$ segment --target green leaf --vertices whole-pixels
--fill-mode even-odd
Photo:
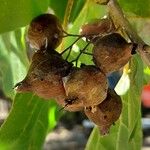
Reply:
[[[119,0],[119,2],[122,7],[125,11],[126,12],[131,12],[139,16],[144,17],[150,17],[150,0],[143,0],[145,1],[141,0]]]
[[[75,20],[72,24],[72,27],[69,28],[68,33],[75,34],[79,34],[81,26],[86,23],[94,19],[102,18],[105,14],[106,16],[106,10],[104,6],[98,5],[93,2],[88,0],[89,1],[86,1],[80,12]],[[89,64],[93,64],[91,60],[93,59],[90,56],[84,55],[78,60],[82,62],[82,63]],[[64,47],[68,47],[69,46],[75,41],[77,37],[76,38],[72,37],[67,37],[64,42]],[[86,42],[82,40],[81,40],[75,45],[80,49],[81,49],[85,46]],[[72,51],[71,55],[70,56],[70,60],[74,59],[79,53],[79,49],[78,51]],[[91,52],[91,48],[89,48],[89,52]]]
[[[23,79],[27,71],[28,66],[29,64],[24,44],[21,41],[22,36],[24,36],[24,29],[20,29],[13,32],[9,32],[1,35],[0,38],[0,75],[1,85],[4,92],[7,97],[13,98],[15,93],[14,94],[14,90],[12,89],[16,83]],[[18,37],[18,38],[15,37],[19,36]]]
[[[49,0],[49,5],[52,10],[53,8],[53,10],[56,15],[61,21],[62,23],[64,18],[64,17],[67,4],[68,0]]]
[[[18,94],[16,95],[12,109],[7,119],[3,125],[0,130],[0,143],[3,147],[3,149],[0,147],[1,150],[8,150],[12,149],[17,150],[27,150],[25,149],[34,150],[40,150],[44,141],[47,132],[48,126],[48,115],[50,103],[50,101],[46,101],[40,98],[29,93],[27,94]]]
[[[104,6],[98,5],[93,2],[88,0],[88,2],[87,0],[84,6],[80,12],[80,13],[72,25],[72,26],[69,30],[69,32],[78,34],[80,29],[82,25],[94,19],[98,19],[104,17],[102,16],[106,15],[106,10]]]
[[[59,110],[60,108],[56,102],[57,101],[52,100],[48,103],[50,103],[50,108],[48,112],[48,116],[49,126],[49,131],[50,131],[56,126],[59,119],[61,115],[61,112]]]
[[[73,21],[77,18],[80,13],[80,12],[82,9],[86,1],[84,0],[74,0],[74,2],[70,16],[70,22],[75,22]]]
[[[56,15],[61,21],[62,22],[63,22],[65,14],[68,1],[69,0],[60,0],[62,1],[56,0],[50,0],[49,3],[50,8],[53,10]],[[73,0],[74,2],[73,1],[73,6],[71,12],[69,21],[71,22],[75,22],[74,21],[78,15],[79,15],[82,8],[84,6],[85,0],[79,0],[81,1],[77,0]]]
[[[0,0],[0,9],[2,13],[0,13],[0,21],[1,19],[0,28],[0,33],[1,33],[13,30],[19,27],[22,27],[27,25],[33,18],[34,17],[46,11],[48,7],[48,0],[41,0],[43,1],[37,0],[10,0]]]
[[[144,76],[143,71],[143,65],[142,61],[139,56],[134,56],[134,58],[132,58],[130,67],[131,72],[128,74],[130,79],[130,85],[128,91],[124,94],[126,95],[122,95],[123,109],[120,118],[115,125],[116,126],[112,126],[109,135],[101,137],[99,132],[97,128],[94,129],[90,137],[86,147],[86,150],[93,150],[91,149],[100,150],[104,150],[108,149],[115,150],[140,150],[141,148],[142,143],[141,122],[141,105],[140,96],[143,83]]]
[[[144,74],[145,84],[147,84],[150,80],[150,68],[146,66],[144,68]]]

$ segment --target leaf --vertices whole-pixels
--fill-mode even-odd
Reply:
[[[62,23],[64,18],[65,12],[65,11],[67,4],[68,0],[63,0],[55,2],[57,1],[55,0],[49,0],[49,4],[50,8],[54,11],[55,15],[61,20]]]
[[[76,18],[77,18],[80,13],[80,12],[82,9],[86,1],[84,0],[82,0],[78,1],[74,0],[74,2],[71,13],[70,18],[70,22],[74,22]]]
[[[87,1],[86,1],[80,12],[75,20],[72,24],[72,27],[69,28],[68,33],[75,34],[79,34],[80,29],[82,25],[94,19],[102,18],[106,13],[106,11],[105,7],[98,5],[93,2],[89,0]],[[67,37],[64,41],[64,46],[65,48],[69,46],[75,41],[77,37],[76,38],[72,37]],[[86,63],[88,64],[92,64],[91,57],[89,56],[89,57],[86,55],[82,56],[79,60],[80,61],[86,64]],[[76,43],[79,48],[80,49],[81,49],[85,46],[86,42],[82,40],[81,40],[77,43]],[[72,52],[70,56],[70,60],[75,58],[79,52],[79,51],[77,52]],[[91,48],[89,48],[89,51],[91,51]],[[67,53],[66,54],[67,56]],[[83,60],[85,61],[82,61]]]
[[[120,5],[122,6],[126,13],[127,12],[131,12],[137,15],[137,16],[146,17],[150,17],[150,8],[149,10],[150,6],[150,0],[144,0],[146,1],[138,0],[119,0]]]
[[[60,108],[56,102],[57,101],[52,101],[52,100],[48,103],[50,103],[50,108],[48,112],[48,116],[49,126],[49,131],[50,131],[56,126],[59,119],[61,115],[61,112],[59,110]]]
[[[0,28],[0,33],[7,32],[16,29],[20,27],[26,26],[33,18],[34,17],[46,11],[48,7],[48,0],[41,0],[43,1],[37,0],[10,0],[0,0],[0,10],[4,13],[0,13],[0,21],[1,19]]]
[[[25,75],[26,74],[29,63],[27,57],[24,45],[21,42],[21,37],[23,36],[23,32],[21,32],[25,29],[21,29],[13,32],[9,32],[1,35],[0,38],[0,75],[1,85],[4,92],[7,97],[13,98],[15,94],[14,90],[12,89],[16,83],[23,79],[23,78]],[[20,35],[19,39],[15,37]]]
[[[93,150],[91,149],[100,150],[98,149],[103,150],[109,149],[114,150],[140,150],[141,148],[142,143],[141,116],[141,105],[140,96],[143,83],[144,76],[143,71],[143,65],[142,61],[139,56],[134,56],[134,58],[132,58],[130,67],[131,71],[129,75],[130,79],[130,86],[127,92],[122,96],[123,108],[120,118],[115,125],[116,126],[112,126],[110,132],[108,136],[100,136],[100,133],[99,133],[97,128],[94,129],[92,133],[86,146],[86,150]]]
[[[130,81],[129,74],[125,72],[124,71],[119,81],[118,82],[116,87],[115,88],[116,93],[119,95],[124,95],[129,89],[130,85]]]
[[[78,34],[81,26],[86,23],[94,19],[102,18],[106,13],[105,7],[104,7],[100,5],[98,5],[93,2],[89,0],[87,1],[86,2],[80,13],[72,25],[72,28],[69,29],[69,32]]]
[[[69,0],[60,0],[62,1],[56,0],[58,1],[54,0],[50,0],[49,3],[50,8],[53,9],[53,10],[56,15],[61,21],[62,23],[64,19],[64,18],[67,5],[68,1]],[[85,0],[82,0],[78,1],[74,0],[73,5],[70,16],[70,22],[74,22],[74,21],[79,14],[80,14],[80,10],[81,10],[85,2]]]
[[[36,96],[29,93],[25,94],[17,94],[14,101],[12,109],[7,119],[3,125],[0,130],[0,144],[4,147],[0,149],[2,150],[8,150],[12,149],[19,150],[24,150],[28,149],[32,150],[32,149],[36,150],[40,150],[43,144],[48,128],[48,114],[50,105],[50,101],[46,101]]]

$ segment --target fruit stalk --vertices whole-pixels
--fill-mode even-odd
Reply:
[[[131,25],[125,16],[120,6],[116,0],[109,0],[108,4],[107,2],[108,9],[110,16],[114,22],[118,27],[122,27],[122,28],[127,34],[131,40],[133,42],[138,44],[137,53],[138,51],[138,53],[147,65],[150,66],[150,46],[146,45],[144,41],[143,41],[132,27]]]

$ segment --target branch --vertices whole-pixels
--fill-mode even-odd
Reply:
[[[67,31],[69,20],[71,12],[74,2],[74,0],[68,0],[66,8],[65,13],[63,24],[63,28],[66,32]]]
[[[63,31],[67,31],[68,27],[68,23],[69,23],[70,16],[74,2],[74,0],[68,0],[65,12],[63,23]],[[60,52],[61,50],[61,53],[64,48],[64,40],[63,40],[60,46],[59,45],[60,48]]]
[[[150,46],[146,45],[144,41],[140,38],[134,29],[126,18],[121,8],[116,0],[109,0],[108,4],[107,2],[108,9],[110,16],[114,22],[115,25],[117,25],[117,27],[121,27],[127,34],[131,40],[133,42],[138,44],[137,53],[138,51],[138,53],[146,64],[149,66],[150,66]]]

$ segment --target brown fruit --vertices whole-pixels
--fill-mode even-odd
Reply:
[[[38,51],[33,55],[32,62],[29,69],[28,73],[24,80],[19,83],[15,86],[17,91],[20,92],[33,92],[39,96],[45,99],[55,98],[57,102],[57,99],[59,102],[64,104],[65,94],[65,90],[63,84],[62,77],[66,76],[69,72],[72,66],[73,65],[62,59],[62,58],[58,53],[54,51],[49,54],[48,52],[40,51]]]
[[[99,127],[100,131],[101,134],[104,135],[108,133],[111,125],[116,121],[117,121],[120,116],[122,109],[122,102],[120,97],[112,90],[108,90],[108,94],[106,99],[101,103],[97,106],[97,111],[93,113],[92,111],[91,113],[91,107],[89,107],[85,108],[85,113],[88,118],[92,121]]]
[[[63,34],[63,30],[61,24],[56,16],[55,16],[51,14],[43,14],[39,16],[38,16],[31,21],[28,31],[27,38],[32,48],[34,48],[38,50],[43,49],[45,50],[47,48],[48,50],[55,49],[61,43]]]
[[[66,92],[67,97],[66,102],[70,103],[72,102],[71,106],[75,106],[77,105],[82,107],[89,106],[93,106],[97,105],[103,101],[106,97],[107,93],[107,88],[108,88],[106,76],[102,73],[100,71],[97,67],[93,66],[83,66],[85,67],[75,69],[73,72],[71,72],[67,78],[68,78],[64,84]]]
[[[65,110],[73,112],[76,111],[74,112],[79,111],[83,111],[84,109],[84,107],[82,103],[80,102],[82,101],[78,101],[76,98],[68,99],[67,95],[65,101],[64,99],[64,104],[63,105]]]
[[[133,44],[129,43],[127,43],[125,39],[119,34],[117,33],[112,33],[114,34],[107,35],[102,38],[98,40],[97,41],[94,45],[93,52],[93,60],[96,65],[105,73],[110,73],[118,70],[124,66],[130,59],[132,55],[131,54],[133,46]]]
[[[102,19],[95,21],[96,22],[86,24],[81,27],[81,35],[85,35],[85,37],[86,37],[90,40],[94,37],[92,36],[87,36],[90,35],[94,35],[98,36],[97,35],[101,36],[105,35],[109,33],[111,33],[115,31],[115,27],[111,19],[107,18],[106,19]]]
[[[83,105],[82,107],[79,105],[74,106],[72,105],[68,105],[66,108],[66,103],[65,98],[66,100],[66,95],[63,83],[62,78],[63,77],[68,75],[73,65],[62,59],[62,58],[57,52],[53,51],[50,52],[50,55],[48,52],[40,51],[39,51],[35,53],[32,59],[32,63],[31,64],[27,75],[24,80],[16,84],[15,88],[17,92],[32,92],[41,97],[45,99],[49,99],[54,98],[58,104],[62,106],[65,110],[72,111],[78,111],[83,110]]]

